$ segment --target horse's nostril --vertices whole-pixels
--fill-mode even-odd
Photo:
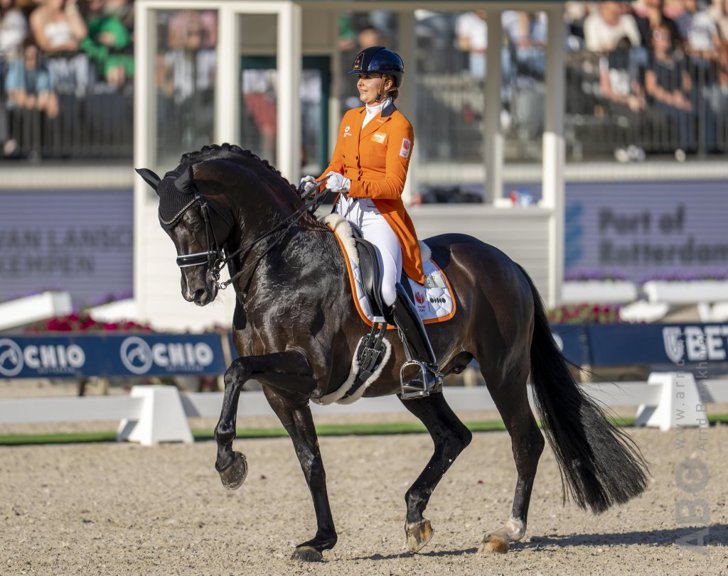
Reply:
[[[199,289],[195,291],[193,298],[194,302],[199,304],[201,302],[205,295],[205,290],[203,289]]]

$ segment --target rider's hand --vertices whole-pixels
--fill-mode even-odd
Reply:
[[[305,198],[311,196],[319,188],[319,184],[313,176],[308,175],[301,178],[298,188],[299,195]]]
[[[332,171],[327,174],[327,189],[333,192],[339,192],[344,194],[350,190],[351,183],[350,179],[343,176],[342,174]]]

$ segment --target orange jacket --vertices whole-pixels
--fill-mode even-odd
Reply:
[[[353,198],[371,198],[382,215],[389,224],[399,239],[402,252],[404,271],[409,277],[422,284],[424,280],[423,266],[417,237],[414,227],[401,199],[414,142],[414,132],[409,120],[391,103],[362,130],[365,107],[348,110],[342,120],[334,153],[321,178],[331,171],[340,173],[352,181],[348,195]]]

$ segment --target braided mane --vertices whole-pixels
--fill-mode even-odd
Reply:
[[[186,153],[181,156],[180,165],[187,165],[216,159],[239,158],[244,161],[253,161],[260,164],[286,181],[279,170],[278,170],[266,160],[262,159],[251,151],[233,144],[225,143],[221,145],[212,144],[203,146],[200,150]]]

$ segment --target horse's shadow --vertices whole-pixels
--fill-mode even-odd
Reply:
[[[603,533],[535,536],[528,542],[522,544],[522,548],[545,547],[549,546],[564,547],[594,547],[644,544],[661,547],[677,544],[695,545],[724,544],[728,542],[728,524],[713,524],[706,526],[683,527],[667,529],[624,532],[607,534]]]
[[[443,557],[452,557],[465,556],[470,554],[474,554],[478,552],[478,548],[467,548],[469,549],[457,550],[445,550],[425,552],[421,552],[414,554],[407,552],[385,555],[379,553],[367,556],[362,556],[354,558],[354,560],[375,560],[373,561],[390,560],[408,558],[413,556],[434,557],[432,558]]]
[[[512,551],[527,550],[535,550],[540,548],[553,547],[563,548],[572,547],[604,547],[626,545],[647,545],[661,547],[667,547],[676,544],[682,544],[698,546],[714,544],[725,545],[728,541],[728,524],[714,524],[701,527],[685,527],[670,529],[608,533],[556,535],[534,536],[526,542],[512,543]],[[418,553],[417,556],[434,557],[453,557],[464,556],[478,553],[479,548],[468,548],[460,550],[444,550]],[[358,557],[354,560],[391,560],[409,557],[413,554],[404,552],[390,555],[376,554]]]

